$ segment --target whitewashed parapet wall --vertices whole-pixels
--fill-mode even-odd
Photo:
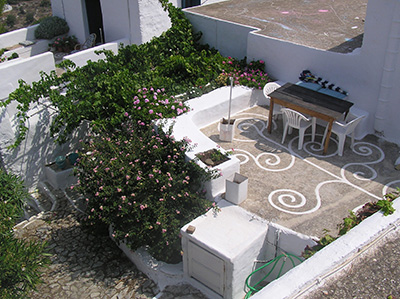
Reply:
[[[130,42],[126,39],[122,39],[114,42],[107,43],[78,52],[64,56],[63,58],[64,60],[68,59],[75,63],[76,66],[81,67],[87,64],[89,60],[93,62],[103,59],[104,61],[107,57],[102,53],[96,53],[97,51],[106,50],[111,50],[117,56],[119,49],[121,45],[126,45]]]
[[[57,155],[64,155],[75,149],[68,144],[61,146],[54,143],[54,139],[50,137],[49,127],[52,119],[54,118],[56,111],[43,105],[32,105],[28,114],[30,117],[27,123],[29,130],[26,138],[19,147],[13,150],[8,150],[7,147],[15,142],[16,127],[19,120],[15,117],[17,103],[13,102],[6,108],[0,109],[0,150],[3,160],[5,168],[10,172],[19,176],[23,179],[26,186],[30,189],[35,188],[40,180],[45,180],[44,170],[44,166],[50,162],[54,162]],[[79,146],[78,137],[71,144],[77,147]]]
[[[219,50],[220,53],[225,56],[230,56],[242,59],[247,55],[248,44],[247,40],[250,32],[257,30],[257,28],[243,25],[228,21],[210,17],[189,11],[184,11],[196,31],[201,31],[203,35],[200,42],[204,44],[208,44],[213,47]]]
[[[297,83],[300,72],[305,69],[309,69],[318,75],[334,83],[350,93],[348,98],[355,106],[368,112],[367,126],[369,133],[377,133],[389,141],[400,144],[400,128],[398,115],[400,110],[400,85],[395,83],[400,81],[400,61],[399,57],[400,39],[400,2],[396,0],[369,0],[364,28],[365,31],[363,45],[351,53],[345,54],[330,52],[291,43],[258,34],[256,30],[244,26],[239,30],[240,25],[209,17],[201,16],[188,11],[185,12],[195,29],[203,33],[202,41],[219,50],[223,55],[241,58],[246,57],[250,60],[263,59],[266,63],[266,71],[278,80]],[[247,49],[242,49],[245,43]]]
[[[18,80],[22,79],[29,84],[40,79],[40,70],[46,73],[50,73],[50,71],[55,70],[54,59],[53,55],[50,51],[45,53],[28,58],[24,59],[17,59],[6,62],[0,64],[0,100],[6,99],[11,92],[18,88],[19,84]]]
[[[33,26],[27,27],[1,34],[0,35],[0,49],[16,45],[20,42],[27,40],[31,40],[31,41],[35,40],[34,32],[39,25],[35,25]]]

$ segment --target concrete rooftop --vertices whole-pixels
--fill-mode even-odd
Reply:
[[[186,10],[196,13],[228,21],[259,28],[259,33],[274,38],[319,49],[343,53],[348,53],[361,46],[364,30],[364,21],[366,16],[367,0],[252,0],[229,0],[223,2],[190,8]]]

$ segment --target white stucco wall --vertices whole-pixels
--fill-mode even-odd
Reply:
[[[159,36],[163,32],[170,28],[171,24],[168,13],[164,11],[161,5],[158,0],[137,0],[139,5],[140,26],[141,38],[141,42],[144,43],[149,41],[155,36]]]
[[[29,114],[30,118],[27,122],[28,132],[26,138],[19,147],[13,150],[8,150],[7,146],[13,144],[15,140],[16,127],[18,123],[16,116],[17,111],[16,107],[18,103],[13,102],[6,108],[0,109],[0,150],[3,160],[5,166],[8,171],[19,176],[23,179],[26,186],[30,189],[35,188],[40,181],[45,179],[44,169],[46,164],[55,161],[55,157],[59,155],[64,155],[72,151],[69,144],[65,144],[62,146],[57,145],[50,136],[49,128],[51,121],[55,115],[54,109],[41,105],[32,105]],[[75,150],[79,146],[78,137],[71,144],[75,146]]]
[[[123,44],[127,44],[130,42],[126,39],[122,39],[117,41],[100,45],[95,47],[65,56],[63,57],[64,61],[66,59],[70,60],[76,64],[76,66],[81,67],[85,65],[86,65],[89,60],[93,62],[106,58],[104,54],[103,53],[99,54],[94,53],[97,51],[106,50],[111,50],[116,56],[118,53],[119,47],[121,43]]]
[[[375,133],[376,127],[376,111],[380,109],[383,121],[381,132],[382,136],[389,141],[400,144],[400,126],[398,120],[398,111],[400,111],[400,86],[395,83],[400,81],[399,54],[400,43],[399,6],[399,0],[369,0],[365,25],[365,30],[363,46],[351,53],[345,54],[324,51],[299,45],[268,37],[258,34],[257,30],[213,18],[196,15],[191,12],[185,12],[195,29],[203,33],[202,41],[219,50],[222,55],[240,58],[247,56],[248,60],[259,59],[266,61],[266,71],[273,77],[281,81],[297,82],[301,71],[307,69],[349,92],[348,100],[354,103],[357,108],[367,111],[369,115],[365,122],[365,126],[369,133]],[[397,55],[396,59],[388,60],[387,55]],[[378,100],[383,97],[383,107],[378,105]],[[390,77],[389,81],[386,77]]]
[[[40,70],[48,73],[53,70],[55,70],[54,59],[52,52],[47,52],[42,54],[34,56],[29,58],[12,60],[5,63],[0,64],[0,100],[7,98],[10,93],[20,86],[18,82],[21,79],[29,84],[40,79]]]
[[[248,34],[258,28],[245,26],[231,22],[214,18],[207,17],[199,14],[188,11],[185,11],[185,14],[190,21],[196,31],[201,31],[203,34],[200,42],[204,44],[208,44],[219,50],[222,55],[226,56],[230,56],[241,59],[247,55],[248,45]]]
[[[62,18],[66,20],[70,28],[69,35],[75,35],[80,42],[84,42],[89,34],[88,29],[86,14],[86,9],[83,0],[51,0],[52,8],[53,15]]]
[[[374,110],[373,116],[375,117],[375,129],[379,132],[388,140],[400,144],[400,127],[399,122],[400,100],[400,87],[398,83],[400,79],[400,1],[396,0],[387,0],[383,1],[375,0],[369,0],[367,10],[367,15],[365,25],[364,45],[365,63],[369,65],[370,74],[374,72],[378,73],[380,77],[377,83],[377,97],[378,101]]]
[[[130,34],[131,29],[130,18],[130,14],[134,12],[132,6],[132,0],[118,1],[118,6],[115,1],[101,0],[101,8],[103,12],[103,20],[104,36],[105,42],[108,42],[124,38],[128,38]]]
[[[120,1],[104,0],[100,0],[102,14],[105,43],[125,38],[130,38],[130,43],[137,44],[141,44],[151,40],[152,37],[159,35],[170,27],[170,21],[167,13],[162,8],[158,0],[126,0]],[[69,35],[75,35],[80,42],[84,42],[89,34],[88,29],[86,9],[84,0],[52,0],[53,15],[58,16],[65,19],[70,27]],[[171,1],[172,4],[177,5],[179,0]]]

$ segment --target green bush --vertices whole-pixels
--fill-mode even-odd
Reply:
[[[30,290],[35,288],[38,283],[40,283],[41,267],[49,263],[48,257],[44,252],[44,248],[45,244],[40,244],[17,239],[14,236],[12,229],[16,222],[21,217],[23,210],[23,201],[28,195],[23,183],[17,176],[8,174],[2,169],[0,169],[0,299],[21,298],[25,297]]]
[[[76,188],[86,199],[88,216],[85,220],[87,224],[97,227],[106,225],[113,227],[112,236],[118,241],[125,241],[129,247],[133,250],[146,245],[150,247],[150,253],[157,259],[171,263],[179,262],[181,247],[179,235],[181,227],[196,217],[205,213],[212,205],[204,196],[202,189],[203,182],[218,175],[212,171],[208,172],[193,162],[186,162],[185,153],[190,147],[189,140],[176,141],[172,136],[161,131],[157,133],[151,125],[147,125],[140,121],[131,121],[129,114],[125,113],[123,117],[126,121],[119,131],[112,133],[105,133],[102,127],[95,131],[89,142],[85,144],[82,152],[91,154],[81,155],[78,163],[77,172],[79,182]],[[144,118],[150,113],[147,109],[142,109]],[[155,99],[149,98],[149,102],[158,103]]]
[[[16,16],[12,14],[8,15],[7,14],[6,21],[6,25],[9,27],[13,27],[15,24],[16,20]]]
[[[51,39],[56,36],[68,33],[69,29],[67,22],[63,19],[56,16],[50,16],[52,17],[47,17],[42,20],[37,28],[36,27],[35,33],[35,37],[38,39]]]
[[[34,14],[33,12],[28,12],[26,15],[25,19],[25,23],[29,25],[30,24],[34,22],[35,21]]]
[[[51,6],[51,2],[48,0],[42,0],[40,3],[40,7],[50,7]]]

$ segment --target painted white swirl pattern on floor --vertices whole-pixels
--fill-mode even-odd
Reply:
[[[385,153],[378,145],[363,141],[355,142],[352,154],[357,157],[357,161],[344,164],[340,170],[340,175],[326,168],[322,162],[337,156],[337,140],[331,137],[330,144],[330,152],[326,155],[322,155],[322,148],[320,143],[305,140],[303,150],[297,151],[298,134],[295,130],[284,145],[280,143],[281,136],[273,136],[267,133],[267,115],[246,112],[236,115],[236,133],[233,143],[238,146],[234,148],[234,155],[241,160],[242,165],[254,162],[259,172],[281,173],[290,170],[298,163],[306,163],[316,169],[317,174],[321,172],[332,178],[320,181],[316,186],[314,192],[315,198],[311,199],[301,192],[290,188],[277,188],[268,194],[268,203],[277,210],[294,215],[310,214],[317,211],[323,203],[322,198],[322,187],[332,184],[336,184],[335,188],[342,188],[341,184],[359,190],[372,200],[380,200],[382,196],[373,193],[362,186],[362,182],[374,181],[378,176],[377,172],[372,166],[377,165],[385,159]],[[273,151],[264,151],[256,155],[240,146],[247,143],[261,143],[274,149]],[[389,189],[400,185],[400,180],[395,180],[382,185],[382,195],[386,194]],[[273,131],[278,128],[277,121],[273,120]],[[318,140],[322,140],[322,134],[317,134]],[[315,200],[313,204],[307,203],[311,200]],[[306,134],[305,138],[310,138],[310,134]],[[287,159],[284,164],[282,158]],[[359,162],[360,158],[365,159]]]

